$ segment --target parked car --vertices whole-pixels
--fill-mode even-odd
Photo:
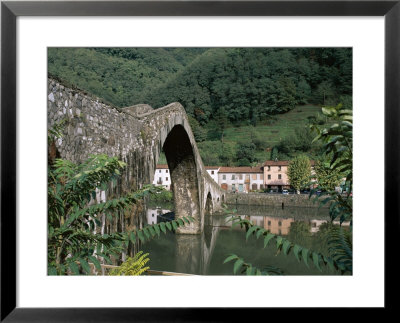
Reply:
[[[287,195],[289,194],[289,191],[284,189],[283,191],[282,189],[282,194]]]

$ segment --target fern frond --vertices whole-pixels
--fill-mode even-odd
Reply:
[[[145,266],[150,259],[146,257],[150,254],[146,253],[144,254],[142,253],[144,252],[140,251],[133,257],[134,258],[128,257],[126,261],[119,266],[119,267],[112,270],[109,274],[109,275],[118,276],[137,276],[142,274],[147,271],[151,267]]]

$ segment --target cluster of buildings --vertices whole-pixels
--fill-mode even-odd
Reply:
[[[264,162],[263,166],[251,167],[231,167],[209,166],[205,167],[209,174],[220,187],[228,191],[241,192],[248,192],[267,189],[271,189],[279,191],[290,188],[290,183],[287,175],[288,161],[271,161],[273,160]],[[155,185],[160,185],[169,190],[171,185],[171,180],[169,172],[168,165],[164,164],[165,165],[157,165],[153,183]],[[311,166],[314,166],[314,161],[311,161]]]

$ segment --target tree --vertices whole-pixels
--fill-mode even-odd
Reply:
[[[196,119],[189,115],[188,116],[188,120],[195,138],[196,142],[201,142],[206,140],[207,134],[206,130],[202,127]]]
[[[239,144],[236,152],[236,156],[238,160],[239,164],[238,166],[248,166],[253,162],[257,160],[255,156],[256,147],[255,146],[252,142],[248,143],[241,143]]]
[[[271,160],[278,160],[278,155],[279,151],[277,147],[275,146],[274,146],[271,152]]]
[[[340,184],[342,178],[341,174],[338,170],[334,170],[330,168],[330,166],[329,162],[323,161],[317,161],[314,167],[315,172],[315,176],[318,186],[318,188],[325,190],[332,191]]]
[[[304,155],[299,155],[290,161],[289,164],[287,174],[289,178],[291,186],[295,188],[298,194],[300,193],[300,189],[304,188],[310,180],[311,172],[311,165],[310,161],[308,157]]]

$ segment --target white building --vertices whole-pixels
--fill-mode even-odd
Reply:
[[[156,166],[156,170],[154,176],[153,185],[159,186],[163,186],[165,189],[170,190],[171,186],[171,179],[169,170],[167,164],[159,164]],[[207,166],[205,167],[207,171],[217,184],[218,184],[218,171],[220,167],[218,166]]]
[[[218,166],[205,166],[206,169],[209,174],[218,185],[218,174],[220,167]]]
[[[170,190],[171,186],[171,182],[170,173],[168,167],[168,165],[164,164],[161,164],[157,165],[156,170],[154,176],[153,185],[159,186],[163,186],[166,190]]]
[[[218,184],[224,189],[229,191],[240,192],[248,192],[256,190],[264,189],[264,175],[262,167],[220,167],[218,174]]]

